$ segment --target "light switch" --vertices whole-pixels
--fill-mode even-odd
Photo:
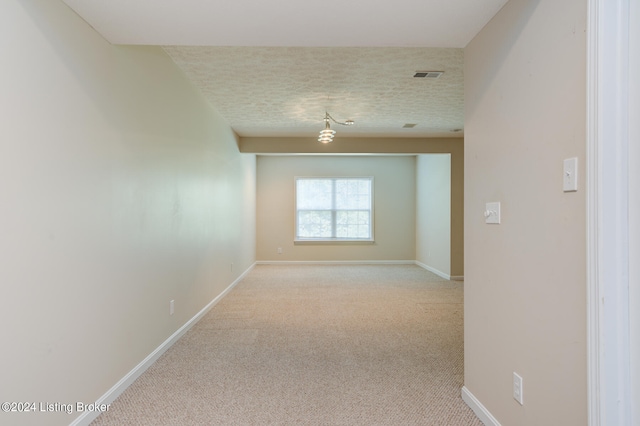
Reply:
[[[490,224],[500,224],[500,218],[501,220],[500,211],[500,202],[491,202],[486,204],[486,206],[484,214],[485,218],[485,223]]]
[[[577,191],[577,175],[578,169],[577,158],[573,157],[575,158],[564,159],[563,176],[563,192],[573,192]]]

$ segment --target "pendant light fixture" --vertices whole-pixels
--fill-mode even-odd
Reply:
[[[325,124],[325,129],[321,130],[319,134],[318,141],[324,144],[332,142],[335,135],[336,131],[330,128],[330,120],[337,124],[348,126],[355,124],[353,120],[347,120],[344,122],[339,122],[334,119],[328,112],[325,112],[325,116],[324,120]]]

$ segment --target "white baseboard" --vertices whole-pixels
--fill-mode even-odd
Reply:
[[[463,385],[461,392],[461,396],[464,401],[474,412],[484,425],[489,426],[501,426],[499,422],[495,418],[473,394]]]
[[[453,274],[450,278],[451,280],[456,281],[464,281],[464,276],[460,275],[461,276],[453,276]]]
[[[353,260],[345,261],[331,260],[329,261],[256,261],[256,264],[261,265],[306,265],[304,264],[313,265],[336,265],[347,264],[351,265],[366,264],[393,264],[412,265],[416,262],[412,260]]]
[[[210,302],[192,318],[175,332],[150,354],[119,381],[101,397],[96,402],[97,405],[104,404],[111,404],[121,394],[145,371],[184,334],[194,325],[214,306],[225,296],[255,267],[255,262],[221,293]],[[73,421],[69,426],[83,426],[88,425],[100,415],[99,411],[86,411]]]
[[[415,264],[447,280],[451,280],[451,276],[437,269],[418,261],[415,261]]]

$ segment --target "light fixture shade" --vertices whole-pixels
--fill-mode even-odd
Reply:
[[[333,141],[335,131],[332,131],[328,132],[324,130],[320,132],[320,137],[319,135],[318,141],[322,143],[329,143]]]
[[[329,122],[327,117],[325,120],[325,128],[319,132],[319,134],[318,141],[322,143],[329,143],[333,141],[334,136],[336,132],[330,128]]]

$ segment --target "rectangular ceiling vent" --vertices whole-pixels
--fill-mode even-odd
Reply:
[[[403,125],[403,128],[413,128],[418,124],[412,123],[408,123]]]
[[[441,71],[417,71],[414,75],[414,77],[419,78],[438,78],[445,72]]]

